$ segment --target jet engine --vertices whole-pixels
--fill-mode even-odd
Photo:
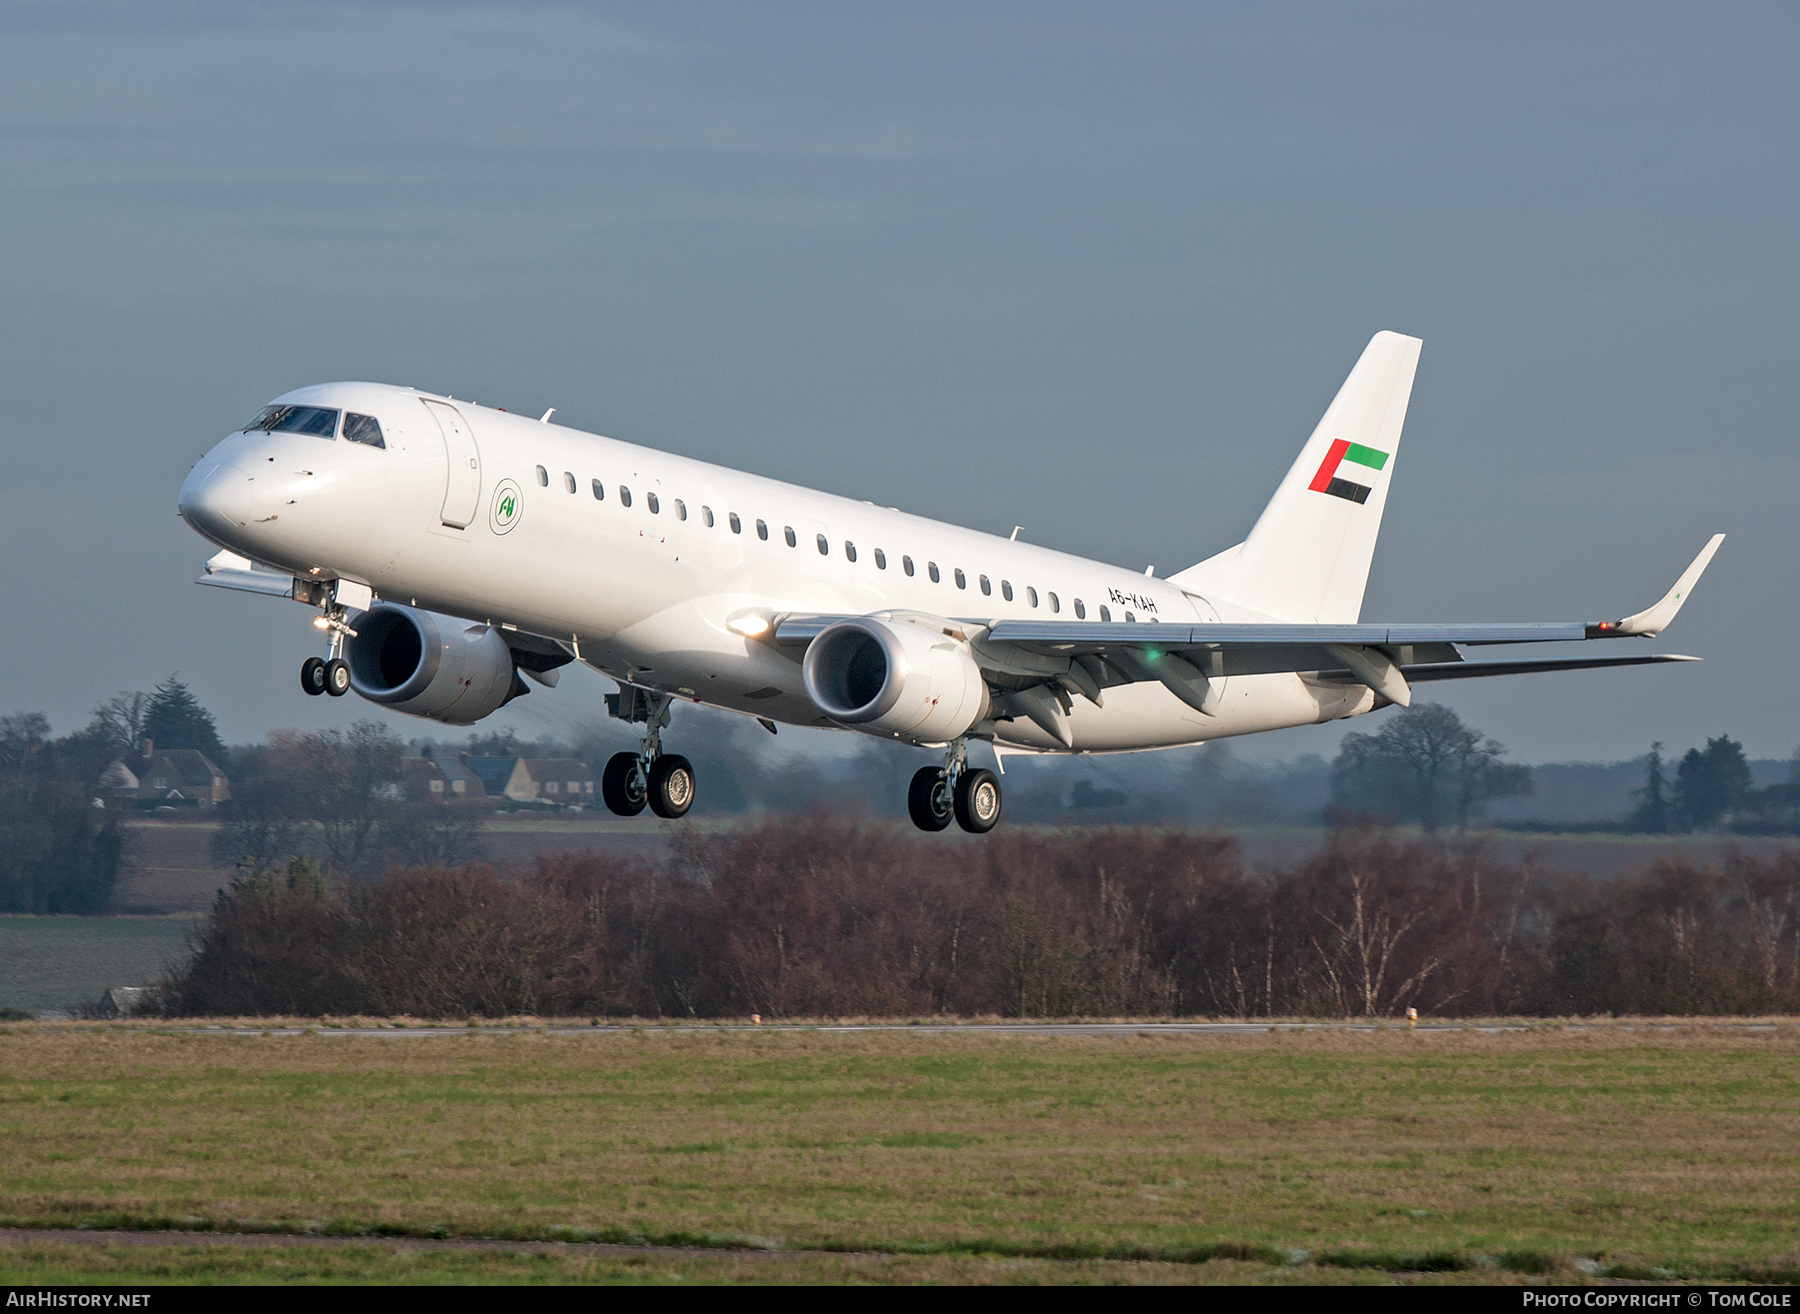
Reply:
[[[803,675],[809,696],[830,719],[859,730],[917,744],[942,744],[964,733],[988,714],[989,704],[985,680],[966,643],[909,621],[872,616],[842,620],[824,628],[812,641],[804,658]]]
[[[524,688],[517,674],[513,655],[497,630],[484,624],[383,601],[354,617],[356,635],[348,640],[344,653],[355,693],[397,711],[455,725],[470,725],[493,712]]]

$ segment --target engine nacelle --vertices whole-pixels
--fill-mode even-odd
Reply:
[[[353,691],[367,699],[397,711],[455,725],[470,725],[495,711],[512,696],[519,682],[512,654],[498,631],[487,625],[382,601],[353,619],[356,635],[348,640],[344,652]]]
[[[805,686],[812,699],[830,719],[857,729],[915,744],[940,744],[963,734],[989,713],[986,683],[967,646],[940,632],[906,621],[870,616],[842,620],[823,629],[810,644],[803,665]]]

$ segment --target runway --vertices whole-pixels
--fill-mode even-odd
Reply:
[[[1777,1023],[1699,1019],[1691,1021],[1576,1023],[1481,1022],[1423,1022],[1412,1028],[1399,1021],[1211,1022],[879,1023],[800,1023],[696,1022],[692,1023],[495,1025],[279,1026],[264,1028],[236,1026],[151,1026],[148,1030],[183,1034],[252,1037],[291,1037],[308,1035],[389,1039],[425,1039],[477,1035],[493,1036],[635,1034],[799,1033],[816,1034],[895,1033],[1073,1038],[1106,1036],[1261,1035],[1298,1032],[1469,1032],[1489,1034],[1554,1029],[1570,1032],[1623,1031],[1676,1032],[1699,1029],[1753,1031],[1777,1031]]]

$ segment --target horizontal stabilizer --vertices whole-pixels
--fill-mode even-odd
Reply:
[[[1402,668],[1405,678],[1411,683],[1508,675],[1542,673],[1679,662],[1698,662],[1701,658],[1674,654],[1654,654],[1587,657],[1583,658],[1502,660],[1421,664]]]

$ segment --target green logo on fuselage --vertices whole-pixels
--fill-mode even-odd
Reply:
[[[491,506],[490,523],[494,534],[505,534],[515,527],[522,515],[522,493],[512,480],[503,480],[496,488]]]

